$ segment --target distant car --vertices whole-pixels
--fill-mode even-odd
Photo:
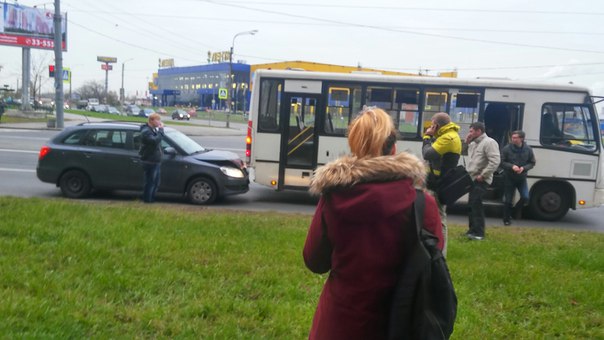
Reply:
[[[94,190],[121,190],[142,191],[143,170],[138,152],[141,144],[140,124],[119,122],[105,122],[103,123],[84,123],[66,128],[41,147],[36,171],[37,177],[43,182],[52,183],[61,189],[64,196],[71,198],[82,198],[87,196]],[[165,126],[165,137],[161,145],[164,151],[161,173],[161,182],[158,193],[180,194],[194,204],[210,204],[219,197],[230,195],[243,194],[249,190],[249,177],[243,162],[234,152],[205,149],[183,133]]]
[[[161,115],[167,115],[168,112],[163,108],[160,108],[155,111]]]
[[[144,108],[146,109],[141,109],[139,112],[139,116],[144,117],[149,117],[149,115],[156,112],[153,109],[149,108]]]
[[[173,120],[177,119],[180,120],[187,119],[185,120],[190,120],[190,116],[191,117],[189,113],[181,109],[174,110],[171,116]]]
[[[116,108],[112,106],[107,106],[107,110],[105,112],[110,114],[121,115],[121,112]]]
[[[106,113],[108,109],[108,106],[106,105],[101,104],[99,105],[94,105],[90,110],[90,111],[102,113]]]
[[[141,109],[136,105],[127,105],[125,112],[130,116],[138,116]]]

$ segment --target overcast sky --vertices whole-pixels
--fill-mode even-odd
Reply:
[[[228,51],[236,33],[257,29],[259,34],[238,36],[235,42],[235,60],[243,60],[251,64],[295,60],[375,68],[416,73],[420,70],[429,74],[456,69],[460,78],[495,77],[553,82],[571,82],[591,88],[594,95],[604,96],[604,1],[600,0],[516,0],[498,1],[468,0],[446,1],[436,0],[410,1],[306,0],[235,0],[231,1],[179,0],[61,0],[61,10],[68,14],[68,51],[64,53],[64,66],[72,69],[74,90],[85,82],[93,80],[104,82],[104,74],[96,56],[116,57],[118,62],[109,76],[109,89],[118,92],[121,85],[121,67],[125,60],[125,87],[127,95],[144,94],[153,72],[157,71],[158,59],[174,58],[176,66],[205,65],[208,51]],[[16,85],[21,73],[21,47],[0,46],[0,84]],[[53,62],[54,52],[32,49],[32,59]],[[23,5],[53,8],[52,1],[22,1],[17,2]],[[49,79],[44,88],[51,89],[53,84]]]

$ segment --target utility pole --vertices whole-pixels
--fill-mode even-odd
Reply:
[[[64,126],[64,104],[63,81],[62,39],[61,11],[60,10],[60,0],[55,0],[54,2],[55,12],[53,17],[54,29],[54,40],[55,64],[55,98],[56,120],[57,126],[55,127],[62,129]]]
[[[229,128],[230,126],[230,114],[235,112],[236,108],[234,108],[233,101],[234,96],[233,95],[234,74],[233,73],[233,57],[235,40],[238,36],[243,35],[254,35],[259,31],[257,30],[248,31],[240,32],[234,35],[230,49],[229,58],[229,73],[227,93],[228,106],[228,110],[226,118],[226,127]]]

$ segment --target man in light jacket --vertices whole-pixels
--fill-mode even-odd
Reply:
[[[467,165],[467,170],[475,183],[469,194],[469,205],[471,210],[469,216],[469,229],[467,233],[468,238],[474,240],[482,240],[485,236],[485,220],[484,209],[482,199],[493,179],[493,174],[497,169],[500,163],[500,155],[498,142],[486,135],[484,122],[475,122],[470,125],[469,133],[466,138],[466,142],[468,145],[468,152],[470,159]]]

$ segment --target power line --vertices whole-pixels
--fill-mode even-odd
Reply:
[[[166,55],[164,52],[152,49],[142,46],[138,45],[118,39],[97,31],[91,29],[72,20],[70,20],[70,24],[76,25],[77,26],[83,29],[93,33],[104,37],[109,39],[123,44],[132,47],[144,50],[155,53],[159,55]],[[199,62],[198,60],[194,60],[182,57],[179,57],[179,58],[190,61],[195,63]]]
[[[146,13],[122,12],[104,11],[89,11],[76,9],[75,12],[114,15],[127,15],[139,18],[152,17],[167,19],[199,20],[223,22],[245,22],[250,23],[273,24],[297,26],[317,26],[340,27],[344,25],[333,23],[280,21],[274,20],[236,19],[238,18],[194,16],[173,15]],[[511,33],[537,34],[568,35],[593,35],[597,36],[604,35],[604,32],[559,31],[529,30],[499,29],[477,28],[436,27],[384,26],[389,29],[410,29],[422,31],[450,31],[473,32]],[[204,45],[201,41],[199,44]],[[178,37],[177,33],[173,32]]]
[[[139,19],[131,22],[127,21],[120,21],[117,23],[106,19],[101,15],[99,15],[99,11],[92,11],[88,13],[95,18],[102,21],[109,23],[112,27],[121,25],[130,30],[134,32],[138,32],[144,36],[149,36],[149,32],[147,28],[143,27],[133,24],[133,22],[143,21],[145,20]],[[174,37],[175,36],[171,36],[163,41],[164,44],[172,45],[181,50],[186,51],[193,54],[201,55],[201,51],[188,48],[189,44],[178,44],[173,41]],[[159,36],[160,34],[154,32],[154,36]],[[72,5],[68,6],[72,8],[77,8]],[[117,13],[118,16],[122,16],[122,13]],[[130,29],[128,26],[134,27],[134,29]],[[176,34],[176,38],[180,38],[180,36]],[[153,23],[149,27],[154,27]]]
[[[459,40],[465,41],[486,43],[491,44],[511,46],[536,48],[552,50],[556,50],[587,53],[604,54],[604,51],[577,49],[539,45],[497,41],[482,39],[458,37],[458,36],[443,35],[410,31],[409,30],[393,29],[385,27],[359,23],[350,23],[331,19],[319,18],[270,10],[263,10],[240,5],[230,5],[225,3],[221,3],[211,0],[196,0],[198,1],[205,2],[216,5],[230,7],[234,7],[251,11],[305,19],[317,21],[328,22],[355,27],[372,29],[376,30],[394,32],[415,35],[432,37]]]
[[[223,5],[233,5],[237,4],[254,5],[260,5],[288,7],[302,7],[325,8],[363,9],[382,10],[425,11],[450,12],[459,12],[498,13],[538,14],[557,15],[576,15],[599,16],[604,15],[604,12],[576,12],[558,11],[536,10],[519,10],[497,9],[484,9],[462,8],[440,8],[418,7],[389,6],[361,5],[338,5],[314,3],[292,3],[270,2],[265,2],[261,1],[257,2],[245,1],[222,1]],[[196,0],[198,1],[205,2],[205,0]]]

